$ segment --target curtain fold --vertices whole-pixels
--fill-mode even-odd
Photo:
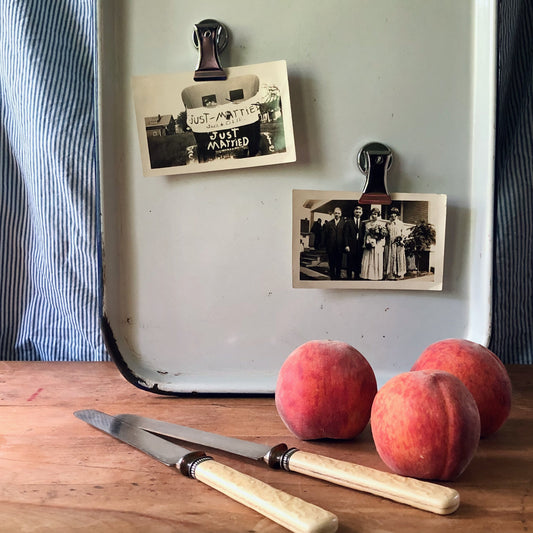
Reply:
[[[98,322],[100,297],[96,223],[98,201],[95,108],[96,6],[94,0],[0,0],[0,149],[1,153],[0,234],[0,352],[2,359],[25,360],[101,360],[107,358],[102,342]]]

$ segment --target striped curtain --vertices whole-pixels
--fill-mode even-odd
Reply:
[[[493,323],[490,347],[506,363],[533,363],[533,34],[533,2],[529,0],[501,0],[499,4],[499,80],[497,126],[496,162],[494,267],[493,284]]]
[[[0,0],[0,359],[24,360],[102,360],[107,358],[99,331],[100,286],[98,275],[98,245],[97,238],[98,204],[95,108],[95,0]],[[533,2],[529,0],[501,0],[499,8],[499,62],[500,66],[497,139],[493,327],[490,347],[506,363],[533,363],[533,284],[531,270],[533,263],[533,141]]]
[[[95,118],[95,101],[96,9],[94,0],[0,0],[0,358],[7,360],[99,360],[107,358],[102,342],[98,324],[100,297],[97,256],[97,217],[98,187]]]

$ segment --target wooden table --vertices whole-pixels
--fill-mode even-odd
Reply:
[[[387,471],[375,450],[369,427],[353,442],[301,442],[292,437],[279,418],[272,397],[166,397],[139,390],[125,380],[112,363],[80,363],[0,362],[0,532],[65,532],[80,531],[103,532],[250,532],[273,533],[286,531],[278,525],[199,482],[186,478],[142,453],[83,423],[71,414],[77,409],[96,408],[110,413],[131,412],[271,444],[285,442],[290,445]],[[297,474],[272,470],[262,463],[237,460],[227,455],[213,454],[220,461],[333,512],[339,517],[339,532],[482,532],[513,533],[533,530],[533,366],[509,366],[514,389],[513,406],[510,418],[498,433],[481,441],[476,456],[466,471],[452,486],[460,492],[462,504],[453,515],[441,516]]]

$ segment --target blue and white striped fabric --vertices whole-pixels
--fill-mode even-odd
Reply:
[[[2,182],[0,196],[0,360],[101,360],[107,358],[99,330],[100,293],[98,271],[97,211],[98,191],[95,115],[96,6],[94,0],[0,0],[0,169]]]
[[[490,348],[507,363],[533,363],[533,151],[533,2],[529,0],[504,0],[499,2],[499,78],[496,159],[495,243],[493,299],[493,322]]]
[[[96,0],[0,0],[0,238],[0,359],[23,360],[102,360],[107,358],[99,330],[100,288],[98,274],[98,205],[95,96],[96,36]],[[500,64],[496,181],[496,213],[493,320],[491,348],[506,363],[533,363],[533,205],[533,41],[533,2],[529,0],[502,0],[500,4],[499,24]]]

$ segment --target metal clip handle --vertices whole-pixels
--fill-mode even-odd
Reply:
[[[216,20],[206,19],[195,25],[193,36],[193,42],[199,51],[199,57],[197,66],[194,75],[194,81],[214,81],[228,79],[220,64],[219,58],[218,54],[225,48],[228,40],[228,33],[225,27]]]
[[[359,152],[357,162],[362,173],[366,175],[366,180],[362,194],[359,200],[359,204],[375,204],[388,205],[393,202],[387,191],[386,183],[387,177],[387,173],[392,164],[392,150],[387,146],[378,142],[373,142],[364,146]]]

